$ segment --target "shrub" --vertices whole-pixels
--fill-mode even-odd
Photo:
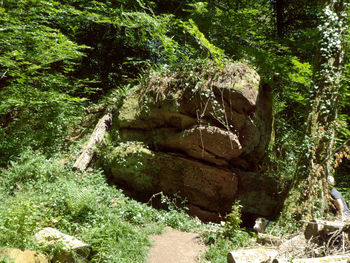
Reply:
[[[249,233],[240,227],[241,221],[241,209],[242,207],[238,201],[232,206],[232,210],[226,217],[226,222],[221,222],[221,224],[215,224],[211,226],[212,230],[204,234],[205,242],[210,245],[210,249],[206,252],[205,257],[208,260],[218,262],[226,262],[227,254],[228,250],[233,250],[239,247],[245,246],[254,241]]]

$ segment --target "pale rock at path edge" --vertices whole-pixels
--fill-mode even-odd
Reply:
[[[50,245],[62,245],[62,249],[58,254],[54,255],[53,262],[57,261],[70,262],[74,263],[75,262],[81,262],[81,260],[87,259],[89,256],[91,251],[91,247],[87,244],[83,242],[72,236],[64,234],[56,229],[49,227],[47,227],[38,232],[35,236],[36,240],[40,243],[44,243]],[[76,260],[77,257],[79,261]]]

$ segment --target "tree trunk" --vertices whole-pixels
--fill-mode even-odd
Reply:
[[[306,239],[309,240],[317,240],[322,239],[323,242],[330,242],[333,237],[333,239],[336,237],[342,234],[343,232],[347,237],[350,233],[350,222],[346,221],[333,221],[319,220],[315,220],[307,223],[304,233]]]
[[[314,80],[314,84],[311,91],[313,96],[311,103],[311,108],[307,118],[304,145],[303,151],[299,157],[299,164],[288,196],[285,202],[282,220],[294,220],[309,219],[313,217],[317,212],[320,213],[321,202],[322,196],[329,196],[327,178],[327,170],[331,169],[332,152],[334,131],[339,94],[339,85],[342,73],[343,45],[342,47],[344,32],[341,23],[345,24],[344,0],[328,0],[324,5],[319,28],[319,55],[315,65]]]

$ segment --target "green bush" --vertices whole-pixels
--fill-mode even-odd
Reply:
[[[241,230],[240,225],[242,223],[241,216],[241,212],[242,206],[238,200],[232,207],[232,209],[230,213],[226,215],[226,220],[224,223],[224,228],[222,233],[224,237],[231,238],[233,238],[237,232]]]
[[[64,169],[55,163],[53,159],[47,159],[39,152],[34,151],[30,148],[26,149],[28,150],[23,151],[16,161],[11,161],[10,163],[11,167],[8,169],[3,171],[0,179],[1,185],[0,183],[1,190],[8,194],[13,193],[16,189],[20,189],[24,184],[34,184],[40,182],[42,183],[52,181],[64,173]]]
[[[210,231],[204,233],[204,238],[207,244],[210,246],[208,250],[205,255],[205,259],[209,260],[211,262],[226,262],[227,258],[227,252],[238,248],[246,246],[250,243],[255,241],[253,236],[240,227],[241,222],[242,224],[241,215],[241,211],[242,207],[238,201],[232,207],[231,211],[226,217],[226,221],[219,224],[213,224]]]
[[[0,247],[8,247],[6,246],[15,247],[21,249],[25,249],[29,245],[30,247],[33,243],[33,235],[40,224],[42,212],[43,207],[38,203],[37,203],[25,194],[23,193],[19,193],[14,196],[3,201],[0,206]]]

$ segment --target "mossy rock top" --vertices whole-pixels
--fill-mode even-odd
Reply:
[[[229,125],[241,128],[243,118],[237,115],[246,115],[255,109],[259,93],[260,85],[260,78],[255,70],[242,63],[228,63],[221,68],[208,62],[206,64],[197,66],[188,71],[186,68],[175,71],[154,71],[139,88],[128,95],[118,112],[117,127],[130,127],[142,129],[149,129],[167,126],[172,126],[180,129],[184,129],[192,126],[198,122],[198,112],[207,123],[216,122],[219,118],[223,121],[228,112],[235,112],[237,116],[230,116]]]

